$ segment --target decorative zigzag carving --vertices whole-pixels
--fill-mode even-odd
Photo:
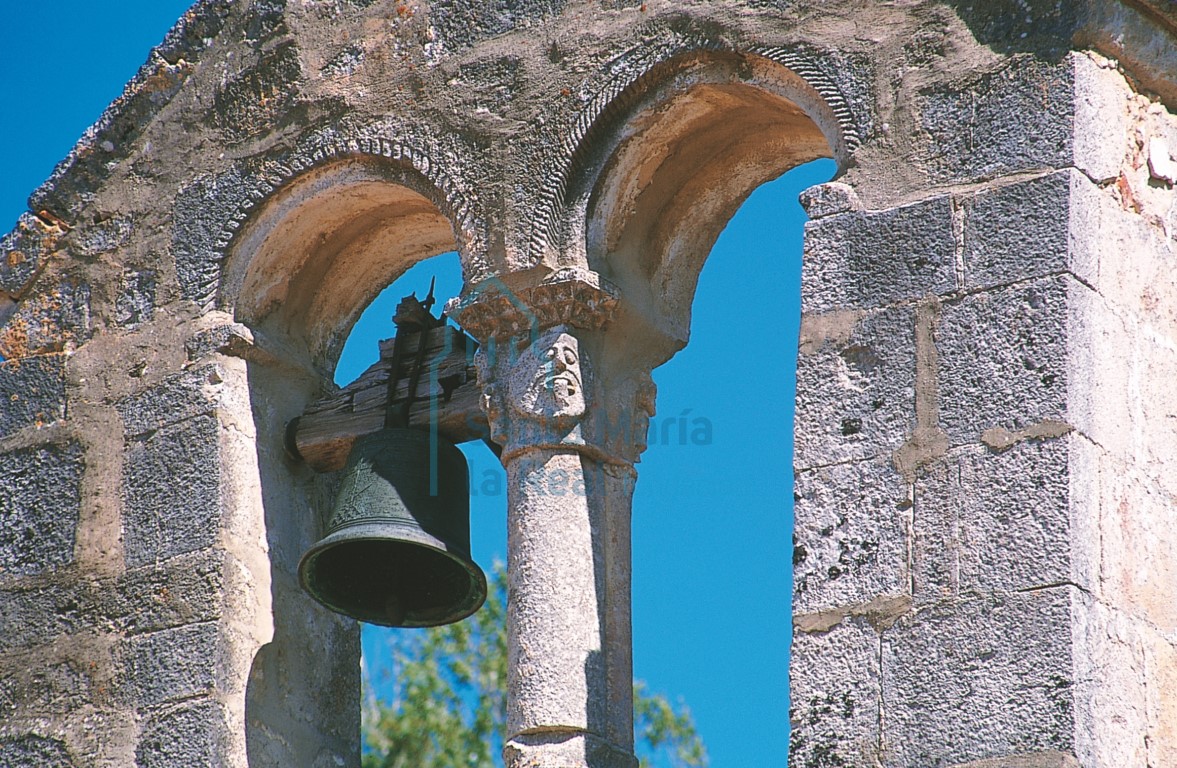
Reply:
[[[629,110],[644,94],[643,81],[653,80],[657,67],[685,54],[719,51],[760,56],[782,65],[800,77],[818,93],[830,108],[839,124],[847,150],[853,152],[862,142],[860,131],[849,104],[839,88],[811,57],[783,47],[755,47],[741,50],[710,40],[679,35],[667,45],[656,48],[642,46],[629,49],[611,60],[602,77],[593,78],[589,82],[602,84],[595,92],[583,96],[586,105],[559,136],[562,162],[547,173],[539,194],[539,204],[532,224],[529,248],[535,260],[559,234],[560,221],[559,212],[565,204],[568,184],[591,143],[591,134],[606,129]]]

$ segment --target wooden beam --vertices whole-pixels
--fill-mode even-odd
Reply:
[[[320,473],[342,469],[355,439],[383,429],[388,405],[389,381],[395,344],[403,343],[393,400],[393,406],[402,405],[407,395],[410,369],[420,343],[426,344],[426,360],[417,387],[416,397],[409,409],[409,426],[429,429],[435,422],[439,435],[455,443],[484,439],[489,434],[486,419],[480,408],[480,394],[473,357],[477,344],[459,330],[444,325],[421,333],[400,334],[401,338],[380,342],[381,358],[351,384],[312,404],[294,424],[292,439],[297,452],[308,465]]]

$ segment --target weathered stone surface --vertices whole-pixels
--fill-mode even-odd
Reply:
[[[111,627],[131,635],[219,619],[224,613],[225,554],[207,550],[173,558],[162,563],[131,569],[115,578],[87,579],[74,582],[14,586],[0,591],[0,650],[20,649],[46,643],[61,635],[75,633],[90,627]]]
[[[789,768],[826,768],[830,766],[877,765],[881,735],[879,729],[882,680],[879,656],[880,642],[878,632],[864,621],[847,621],[823,633],[798,633],[794,635],[790,664],[790,716],[791,726]]]
[[[1073,170],[1065,170],[1028,181],[1011,184],[963,199],[965,288],[987,288],[1069,271],[1090,284],[1096,281],[1097,265],[1091,252],[1072,241],[1073,227],[1082,229],[1089,225],[1088,220],[1073,222],[1071,216],[1087,214],[1085,206],[1073,207],[1073,196],[1079,194],[1096,194],[1090,181]]]
[[[1067,410],[1068,285],[1074,282],[1057,276],[1023,283],[985,293],[975,294],[944,305],[935,337],[939,356],[939,383],[940,423],[953,445],[977,442],[982,431],[995,426],[1014,431],[1048,419],[1066,422]]]
[[[47,642],[58,635],[71,631],[85,623],[85,619],[78,610],[77,595],[74,590],[54,586],[0,590],[0,650],[20,649]]]
[[[77,764],[62,741],[33,734],[19,736],[9,736],[0,738],[0,765],[13,768],[74,768]]]
[[[66,410],[65,381],[65,355],[45,355],[0,363],[0,435],[8,435],[28,426],[41,426],[62,419]]]
[[[220,371],[216,365],[202,365],[172,376],[153,387],[119,401],[116,405],[123,420],[125,433],[129,437],[139,436],[170,426],[199,415],[212,413],[216,406],[215,396],[222,379]]]
[[[0,358],[19,359],[33,355],[64,351],[85,341],[91,336],[90,285],[66,278],[53,287],[47,286],[17,304],[14,312],[0,331]]]
[[[95,222],[81,229],[73,239],[76,250],[80,255],[90,258],[115,251],[130,239],[134,225],[133,216],[120,214]]]
[[[802,308],[805,313],[824,312],[838,309],[879,307],[932,294],[948,294],[956,288],[952,212],[949,197],[938,197],[931,200],[878,212],[852,212],[823,218],[806,223],[802,278]]]
[[[1098,474],[1098,541],[1100,546],[1099,593],[1102,600],[1125,614],[1146,622],[1170,637],[1177,637],[1177,602],[1172,598],[1177,592],[1177,533],[1171,525],[1158,526],[1158,521],[1172,520],[1177,507],[1177,499],[1136,467],[1115,456],[1100,451],[1098,464],[1089,470]]]
[[[961,448],[928,469],[916,482],[914,511],[914,581],[916,602],[935,602],[961,595],[1020,590],[1074,581],[1070,495],[1069,491],[1070,443],[1066,437],[1039,441],[1026,441],[999,453],[980,447]]]
[[[151,269],[124,271],[122,285],[117,297],[115,307],[115,319],[118,324],[127,327],[132,327],[154,318],[158,277],[157,272]]]
[[[810,220],[816,219],[847,212],[858,211],[862,209],[862,205],[853,187],[841,182],[829,182],[811,187],[803,191],[798,198],[800,202]]]
[[[910,505],[906,483],[887,459],[849,463],[798,472],[795,479],[794,580],[793,612],[795,617],[848,606],[864,606],[874,600],[908,595],[910,582],[908,568]]]
[[[205,623],[174,628],[128,638],[116,652],[116,663],[121,667],[119,680],[122,696],[128,701],[142,707],[185,698],[211,691],[216,683],[219,662],[218,629],[215,623]]]
[[[0,661],[0,722],[8,721],[10,717],[19,716],[24,718],[69,715],[93,701],[96,693],[92,677],[98,662],[91,659],[65,659],[42,652],[22,655]]]
[[[1073,286],[1070,295],[1068,418],[1078,430],[1125,463],[1134,466],[1168,495],[1177,497],[1177,476],[1167,469],[1177,461],[1177,442],[1172,439],[1172,419],[1163,414],[1177,413],[1177,388],[1166,384],[1177,379],[1177,360],[1173,342],[1156,333],[1150,325],[1142,322],[1083,286]]]
[[[19,295],[24,291],[45,260],[57,247],[58,241],[62,233],[60,229],[27,212],[21,215],[14,229],[0,240],[0,290],[14,296]]]
[[[1099,261],[1098,283],[1091,283],[1116,314],[1146,324],[1169,343],[1177,344],[1177,306],[1165,298],[1177,292],[1177,271],[1172,269],[1174,243],[1173,234],[1177,232],[1177,197],[1170,210],[1167,223],[1162,226],[1151,226],[1131,211],[1125,211],[1109,190],[1105,190],[1087,207],[1090,212],[1086,220],[1082,239]]]
[[[293,43],[287,42],[265,53],[258,63],[221,87],[214,96],[214,108],[211,114],[212,121],[228,143],[235,143],[247,140],[268,129],[297,100],[300,69],[298,51]]]
[[[0,326],[1,328],[16,311],[18,305],[16,301],[12,299],[6,294],[0,292]]]
[[[1147,741],[1148,691],[1145,656],[1140,628],[1122,614],[1081,593],[1076,596],[1074,615],[1076,727],[1076,752],[1082,765],[1112,765],[1127,768],[1146,768],[1163,763],[1149,761]]]
[[[203,768],[229,764],[228,749],[228,727],[226,713],[217,702],[198,700],[169,709],[164,709],[145,723],[135,754],[137,768]]]
[[[566,4],[566,0],[489,0],[483,3],[476,0],[438,0],[430,4],[428,19],[440,43],[450,50],[457,50],[471,45],[480,40],[506,33],[519,28],[527,28],[547,15],[559,13]]]
[[[119,629],[135,634],[219,619],[224,613],[226,554],[205,550],[175,557],[166,561],[128,570],[118,578],[112,589],[101,589],[97,595],[100,615],[112,617]]]
[[[1173,694],[1177,689],[1177,643],[1173,642],[1172,635],[1162,635],[1146,625],[1140,631],[1143,647],[1147,726],[1147,742],[1150,767],[1177,763],[1177,696]]]
[[[127,566],[134,567],[211,546],[217,541],[221,514],[220,458],[218,422],[214,416],[200,415],[161,429],[145,439],[132,442],[128,447],[123,470],[124,549]]]
[[[1075,111],[1072,143],[1075,167],[1097,182],[1104,182],[1115,178],[1125,157],[1128,144],[1129,128],[1127,101],[1132,91],[1114,65],[1097,54],[1089,53],[1085,55],[1076,55],[1071,58],[1075,71],[1074,97]]]
[[[478,61],[460,66],[455,83],[468,88],[481,95],[476,104],[475,109],[500,118],[509,113],[512,102],[525,87],[525,74],[522,60],[516,56],[504,56],[486,60]]]
[[[173,205],[173,225],[172,252],[181,295],[185,299],[195,302],[203,308],[210,309],[219,283],[222,258],[218,238],[226,222],[236,214],[240,204],[248,198],[249,182],[240,169],[234,168],[219,175],[197,178],[178,192]]]
[[[988,0],[982,3],[965,0],[951,0],[951,4],[972,32],[983,43],[1011,51],[1040,50],[1056,51],[1065,48],[1079,20],[1079,5],[1048,0]]]
[[[286,27],[284,23],[284,13],[286,6],[286,0],[256,0],[250,7],[245,23],[245,38],[252,42],[265,40],[279,33],[286,31]]]
[[[11,575],[29,575],[61,567],[73,562],[76,531],[80,512],[80,482],[84,464],[81,450],[75,443],[65,446],[51,445],[9,452],[0,463],[0,573]]]
[[[1015,172],[1048,168],[1061,168],[1071,164],[1074,72],[1068,59],[1056,64],[1028,56],[1018,56],[997,71],[985,74],[970,82],[925,91],[919,104],[921,124],[929,139],[926,163],[932,178],[945,181],[971,181],[994,178]]]
[[[915,420],[915,388],[914,311],[904,308],[863,315],[804,316],[801,331],[801,353],[798,359],[795,428],[795,467],[808,468],[887,454],[903,443]]]
[[[1072,660],[1071,605],[1074,588],[1063,587],[1041,591],[973,599],[930,606],[902,619],[884,634],[882,645],[882,708],[884,712],[884,766],[922,768],[1041,751],[1068,751],[1073,748],[1075,671]]]

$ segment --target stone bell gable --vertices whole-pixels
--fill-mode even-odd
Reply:
[[[1177,15],[1164,0],[1005,2],[813,0],[203,0],[190,9],[41,189],[0,249],[0,766],[358,766],[359,760],[358,624],[322,608],[298,587],[298,558],[318,539],[338,481],[288,452],[288,424],[334,390],[330,375],[352,322],[374,296],[419,259],[457,249],[466,285],[453,313],[477,340],[574,350],[587,372],[574,425],[526,410],[511,392],[511,361],[482,361],[480,423],[506,443],[515,562],[569,565],[512,572],[513,659],[507,765],[570,768],[633,765],[628,510],[654,394],[648,373],[688,343],[694,284],[719,231],[753,188],[819,156],[838,162],[836,181],[807,190],[795,444],[795,594],[774,609],[793,612],[791,766],[1154,767],[1177,765],[1177,273]],[[554,470],[584,474],[586,496],[573,505],[532,497],[526,478]],[[593,594],[569,612],[563,594]]]

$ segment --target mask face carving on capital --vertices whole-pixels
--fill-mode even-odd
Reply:
[[[542,334],[533,342],[526,346],[512,364],[508,376],[507,401],[513,414],[526,419],[567,426],[582,419],[586,411],[584,371],[578,340],[558,326]]]

